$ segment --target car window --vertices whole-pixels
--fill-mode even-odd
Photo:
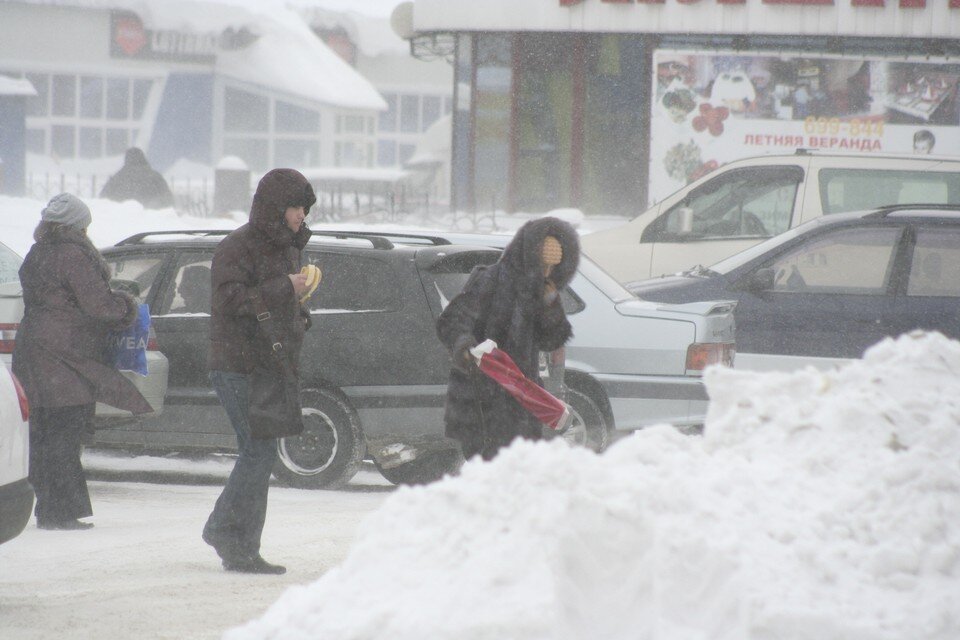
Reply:
[[[960,229],[922,229],[917,231],[916,243],[914,247],[907,287],[907,296],[925,296],[960,297]]]
[[[155,253],[148,255],[122,255],[118,256],[112,255],[104,257],[111,268],[112,278],[117,279],[135,281],[139,286],[141,300],[147,300],[151,290],[167,258],[166,254]]]
[[[8,282],[18,280],[19,277],[18,272],[23,260],[13,251],[6,246],[0,243],[0,283]]]
[[[330,252],[309,252],[306,259],[321,269],[322,279],[316,292],[308,299],[307,304],[312,313],[382,312],[398,310],[402,307],[400,282],[393,268],[385,262],[378,259]]]
[[[182,254],[178,259],[173,278],[172,285],[164,291],[162,300],[157,301],[154,315],[189,315],[200,314],[209,315],[211,306],[211,265],[212,257],[208,254]]]
[[[734,170],[710,180],[694,190],[685,199],[668,210],[658,223],[662,240],[664,236],[674,240],[688,240],[711,237],[769,237],[782,232],[790,227],[798,186],[803,178],[803,170],[799,167],[773,166]]]
[[[887,289],[897,242],[901,233],[899,228],[888,227],[843,228],[817,236],[808,242],[778,258],[770,265],[774,271],[774,291],[784,292],[883,295]]]
[[[960,173],[921,171],[846,169],[821,169],[819,173],[819,186],[824,214],[862,210],[900,204],[960,204]]]

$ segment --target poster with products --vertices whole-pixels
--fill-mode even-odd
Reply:
[[[958,102],[959,64],[946,61],[763,53],[749,54],[658,49],[654,54],[654,77],[651,122],[649,195],[653,204],[723,164],[739,158],[768,154],[791,154],[800,148],[847,154],[930,154],[960,157],[960,106]]]

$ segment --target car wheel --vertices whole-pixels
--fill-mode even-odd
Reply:
[[[597,402],[585,393],[573,388],[567,388],[566,393],[566,401],[571,411],[571,425],[558,436],[572,445],[586,447],[597,452],[604,450],[609,443],[610,439],[609,426]]]
[[[463,462],[462,456],[458,450],[447,450],[428,453],[416,459],[398,466],[383,469],[375,460],[375,465],[385,479],[396,485],[419,485],[426,484],[436,481],[449,474],[456,474]]]
[[[306,389],[301,392],[304,432],[298,436],[282,438],[277,442],[279,458],[274,470],[274,476],[283,484],[294,487],[311,489],[334,488],[344,485],[356,474],[365,455],[365,443],[359,419],[355,412],[340,396],[326,389]]]

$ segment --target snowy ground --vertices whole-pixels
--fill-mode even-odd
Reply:
[[[267,559],[289,567],[284,576],[250,576],[223,572],[214,551],[200,540],[201,528],[220,491],[220,485],[233,461],[212,457],[197,461],[156,458],[132,458],[86,452],[83,461],[94,477],[122,477],[134,471],[150,470],[154,483],[94,480],[90,482],[95,528],[84,532],[39,531],[32,521],[21,536],[0,546],[0,638],[7,640],[47,640],[54,638],[110,640],[147,639],[194,640],[219,638],[224,630],[261,615],[288,587],[314,581],[342,561],[354,537],[359,520],[381,504],[393,489],[376,471],[362,471],[344,491],[309,491],[272,487],[262,552]],[[159,479],[182,482],[182,473],[190,473],[190,484],[156,484]]]

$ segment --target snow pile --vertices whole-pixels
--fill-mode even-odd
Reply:
[[[276,638],[400,639],[690,639],[945,640],[960,637],[960,346],[937,334],[915,334],[880,343],[861,361],[835,372],[755,373],[714,368],[706,376],[713,402],[703,438],[684,436],[666,426],[637,433],[600,456],[554,443],[517,443],[491,463],[466,465],[461,476],[424,488],[400,490],[365,522],[347,560],[314,584],[290,589],[262,618],[226,633],[228,640]]]

